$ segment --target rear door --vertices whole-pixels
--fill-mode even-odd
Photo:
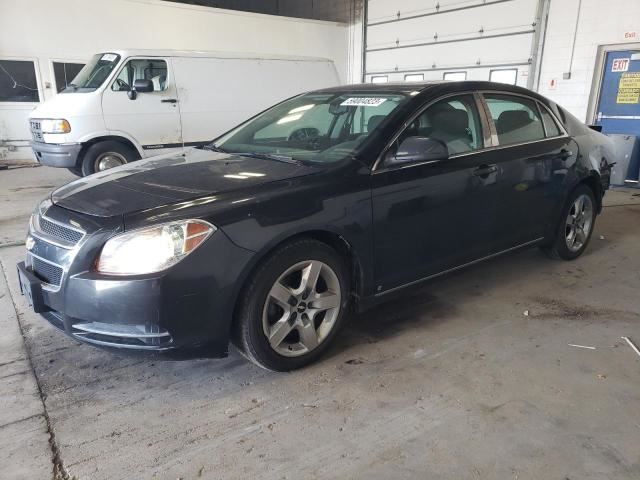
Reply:
[[[147,152],[161,153],[162,149],[182,147],[182,136],[177,91],[169,58],[149,57],[145,58],[135,57],[128,59],[112,82],[104,91],[102,101],[103,114],[107,129],[112,132],[123,132],[133,138]],[[130,99],[128,93],[136,79],[150,79],[154,86],[154,92],[138,93],[135,99]]]
[[[384,155],[372,175],[375,274],[378,293],[404,285],[486,256],[493,238],[497,204],[495,192],[497,175],[491,164],[492,151],[484,149],[484,135],[476,97],[470,94],[447,97],[431,105],[410,122],[389,149],[389,154],[408,136],[428,137],[445,142],[451,157],[444,161],[409,164],[398,166],[385,166]]]
[[[515,94],[487,92],[483,94],[495,137],[494,160],[499,172],[496,188],[499,198],[497,213],[495,237],[491,247],[492,252],[497,252],[540,239],[545,233],[562,197],[564,177],[568,168],[577,158],[577,144],[568,136],[548,109],[535,99]]]

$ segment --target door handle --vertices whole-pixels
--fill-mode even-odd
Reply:
[[[496,165],[481,165],[480,167],[476,168],[473,172],[473,176],[485,177],[489,176],[492,173],[496,172],[498,169]]]
[[[170,103],[174,104],[177,103],[177,99],[163,99],[162,98],[161,103]]]
[[[566,160],[567,159],[573,155],[573,152],[569,150],[563,149],[562,149],[559,156],[562,160]]]

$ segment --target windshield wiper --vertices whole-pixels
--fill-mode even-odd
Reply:
[[[283,155],[254,152],[229,152],[235,155],[244,156],[255,158],[271,160],[280,161],[286,163],[296,164],[300,164],[299,161],[291,157]]]
[[[213,151],[221,153],[228,153],[227,151],[219,147],[212,143],[211,144],[207,144],[202,146],[201,148],[207,150]]]

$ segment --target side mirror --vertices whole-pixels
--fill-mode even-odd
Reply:
[[[589,125],[589,128],[597,132],[601,133],[602,131],[602,125]]]
[[[128,91],[128,98],[131,100],[135,100],[138,93],[144,93],[153,92],[154,90],[153,81],[146,79],[138,79],[134,81],[133,88]]]
[[[448,159],[449,155],[448,149],[445,143],[439,140],[426,137],[413,136],[405,138],[398,148],[396,154],[388,156],[386,164],[391,165],[399,165],[418,162],[434,162]]]

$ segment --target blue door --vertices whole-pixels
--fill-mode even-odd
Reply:
[[[601,125],[604,134],[622,134],[640,137],[640,50],[609,51],[606,56],[605,69],[603,75],[595,121],[595,125]],[[638,180],[638,158],[631,158],[627,178]]]
[[[609,133],[630,134],[640,136],[640,51],[614,51],[607,53],[596,117],[596,124],[603,126],[603,133]]]

